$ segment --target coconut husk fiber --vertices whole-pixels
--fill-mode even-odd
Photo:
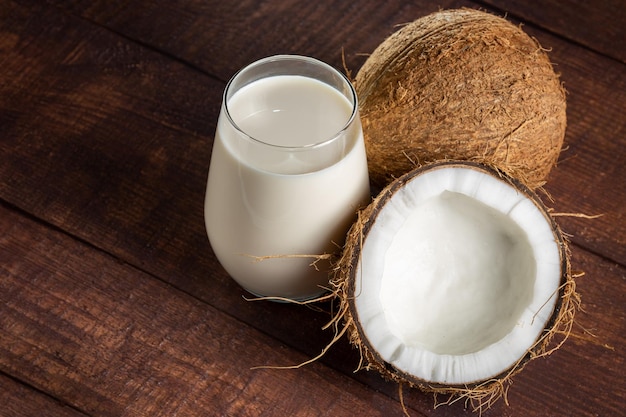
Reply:
[[[532,189],[543,185],[562,148],[566,126],[566,104],[565,91],[549,60],[546,50],[519,27],[502,18],[485,12],[468,9],[457,9],[437,12],[414,21],[394,33],[375,49],[359,71],[354,81],[359,101],[372,184],[381,188],[416,166],[445,159],[467,160],[493,165],[519,179]]]

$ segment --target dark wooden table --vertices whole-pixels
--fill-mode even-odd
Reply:
[[[626,5],[622,0],[482,1],[313,1],[279,0],[257,1],[0,0],[0,416],[402,416],[397,386],[368,371],[354,372],[360,355],[343,339],[314,364],[291,370],[250,369],[259,365],[294,365],[316,356],[334,335],[322,328],[329,318],[330,304],[320,304],[321,311],[301,306],[243,300],[244,292],[227,276],[212,253],[203,225],[203,198],[217,116],[226,81],[238,69],[263,56],[281,53],[311,55],[342,69],[342,50],[354,75],[370,52],[398,26],[442,8],[471,7],[506,15],[547,48],[568,92],[568,123],[566,148],[545,189],[554,199],[546,203],[560,213],[604,214],[600,218],[560,217],[558,222],[571,238],[574,271],[585,271],[575,279],[582,301],[571,336],[557,353],[533,362],[515,378],[507,396],[483,416],[611,416],[626,415]],[[472,414],[463,402],[433,409],[433,395],[404,390],[404,399],[411,415],[459,416]]]

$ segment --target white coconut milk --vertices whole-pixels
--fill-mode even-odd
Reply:
[[[238,129],[229,121],[223,108],[218,124],[210,167],[205,206],[205,221],[212,248],[225,269],[244,288],[255,294],[301,299],[313,297],[322,293],[320,286],[328,286],[328,264],[306,256],[335,252],[343,243],[346,231],[354,219],[357,208],[368,202],[369,184],[363,139],[358,119],[344,132],[345,140],[334,140],[318,146],[314,145],[332,138],[345,127],[352,113],[352,105],[338,90],[308,77],[280,75],[259,80],[243,87],[228,100],[228,113]],[[293,149],[279,147],[298,147]]]

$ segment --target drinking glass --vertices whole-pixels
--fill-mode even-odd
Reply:
[[[247,291],[257,296],[304,300],[317,297],[327,291],[331,264],[323,257],[341,250],[347,230],[355,219],[357,210],[369,202],[370,192],[366,156],[356,94],[349,80],[341,73],[325,63],[309,57],[289,55],[278,55],[259,60],[239,71],[228,83],[224,92],[210,163],[205,200],[205,222],[209,241],[216,256],[229,275]]]

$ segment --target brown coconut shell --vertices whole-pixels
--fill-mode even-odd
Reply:
[[[470,160],[494,165],[520,179],[533,189],[543,185],[562,148],[566,126],[566,95],[561,83],[550,62],[545,49],[519,27],[502,18],[485,12],[468,9],[457,9],[437,12],[419,19],[403,27],[380,44],[368,58],[354,80],[358,96],[372,183],[380,188],[418,165],[445,159]]]
[[[447,404],[460,398],[469,400],[475,411],[485,411],[507,393],[512,377],[521,371],[529,361],[548,355],[560,348],[570,334],[580,300],[571,271],[568,243],[557,223],[536,193],[521,182],[495,167],[479,163],[464,161],[441,161],[414,169],[395,180],[384,188],[371,204],[361,211],[358,218],[349,231],[342,256],[336,263],[336,273],[331,283],[334,288],[334,295],[341,301],[336,320],[342,319],[351,344],[359,350],[362,358],[360,369],[378,371],[385,379],[397,382],[401,387],[406,386],[437,394],[448,394]],[[560,250],[561,282],[559,289],[559,297],[551,317],[541,335],[513,367],[498,375],[483,381],[476,381],[463,385],[444,385],[420,379],[397,369],[392,365],[386,362],[369,342],[358,319],[355,302],[356,296],[357,266],[360,260],[362,246],[380,211],[398,190],[415,177],[427,171],[452,166],[479,170],[503,179],[529,198],[544,215],[551,227]]]

